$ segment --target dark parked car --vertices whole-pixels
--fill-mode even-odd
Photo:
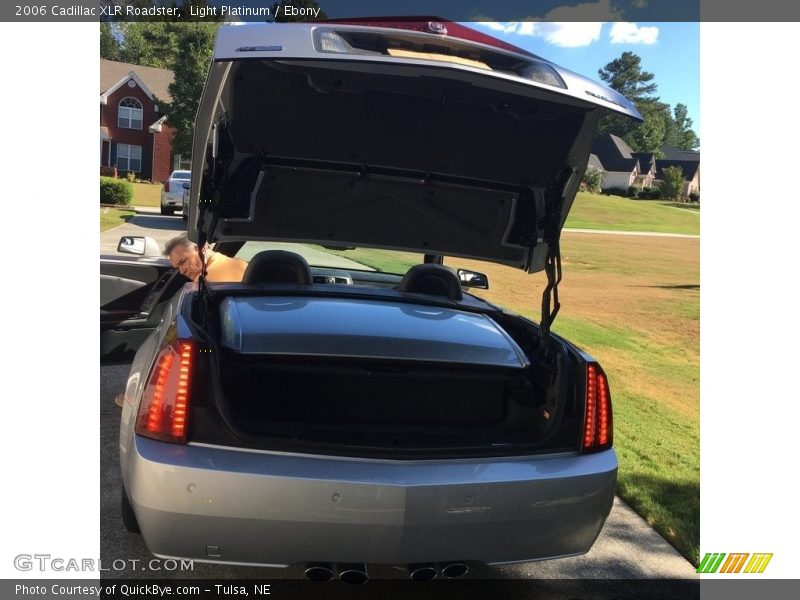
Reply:
[[[157,556],[251,565],[308,564],[308,577],[366,580],[368,562],[410,566],[415,579],[463,576],[471,561],[494,564],[575,555],[590,550],[612,506],[618,464],[612,445],[611,397],[604,371],[593,358],[549,330],[558,308],[559,236],[584,172],[599,117],[608,109],[639,120],[637,110],[620,94],[540,58],[454,23],[331,23],[222,26],[195,124],[188,230],[191,240],[250,262],[242,282],[185,284],[164,262],[131,261],[114,276],[138,279],[139,306],[105,316],[104,356],[122,360],[135,354],[125,395],[120,438],[124,520]],[[480,259],[548,276],[538,325],[468,293],[491,284],[480,273],[456,272],[441,264],[444,256]],[[395,251],[398,263],[414,253],[420,263],[401,273],[374,262],[372,269],[324,248],[343,249],[378,249]]]

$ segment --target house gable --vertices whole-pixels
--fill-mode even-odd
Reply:
[[[157,103],[159,98],[170,100],[167,89],[174,77],[170,71],[101,60],[100,118],[101,134],[101,166],[117,166],[122,174],[133,169],[138,177],[157,181],[166,178],[163,173],[171,168],[171,143],[174,132],[168,125]],[[127,98],[134,98],[141,106],[141,123],[135,111],[136,121],[129,121],[130,111],[126,111],[120,121],[120,103]],[[141,159],[135,162],[129,161],[133,155]]]
[[[593,146],[593,153],[596,154],[606,171],[611,172],[625,172],[629,173],[638,172],[639,168],[638,160],[633,156],[632,151],[628,145],[620,138],[611,134],[607,134],[597,138]]]
[[[125,76],[107,90],[100,94],[100,103],[107,106],[109,97],[114,95],[115,92],[125,86],[132,89],[132,87],[129,82],[133,81],[134,84],[139,87],[149,100],[154,103],[156,102],[156,98],[154,94],[136,74],[135,72],[131,71]]]

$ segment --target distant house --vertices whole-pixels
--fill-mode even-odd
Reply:
[[[624,140],[612,134],[607,134],[598,137],[594,142],[593,151],[604,168],[603,189],[616,188],[627,190],[631,186],[646,188],[659,185],[663,180],[663,169],[673,166],[681,167],[685,181],[682,196],[686,198],[692,193],[699,193],[700,185],[699,175],[700,153],[678,149],[667,145],[660,147],[665,158],[656,158],[655,154],[647,152],[634,152]]]
[[[168,178],[172,170],[185,165],[180,156],[173,156],[172,141],[175,130],[166,123],[166,117],[161,114],[158,100],[171,101],[168,87],[175,77],[172,71],[106,60],[101,60],[100,71],[100,166],[117,167],[120,177],[132,171],[137,178],[158,182]]]
[[[682,192],[682,197],[688,197],[693,193],[700,193],[700,152],[678,149],[665,144],[661,148],[662,154],[665,156],[657,161],[658,170],[656,176],[656,182],[659,183],[663,180],[663,169],[675,166],[680,167],[685,181]]]
[[[587,169],[592,168],[602,173],[605,172],[605,168],[597,155],[593,153],[591,153],[588,160]]]
[[[663,170],[670,167],[681,167],[684,181],[683,188],[680,195],[684,198],[688,198],[693,193],[699,194],[700,190],[700,164],[699,160],[690,159],[688,160],[676,160],[658,159],[657,163],[658,169],[656,174],[655,183],[660,184],[663,180]]]
[[[600,173],[601,178],[598,184],[598,189],[592,191],[598,192],[602,191],[602,175],[605,170],[601,162],[597,156],[593,152],[589,156],[586,169],[586,173],[590,173],[590,170],[594,170]],[[584,178],[581,182],[581,190],[588,190],[588,185]]]
[[[699,163],[700,159],[700,153],[695,151],[689,151],[675,148],[669,145],[665,144],[661,146],[661,151],[665,160],[682,160],[695,161]]]
[[[602,188],[618,188],[626,190],[631,186],[646,188],[652,186],[656,173],[656,162],[654,156],[648,153],[635,153],[624,140],[612,134],[608,134],[597,137],[593,146],[593,152],[598,158],[604,168]]]

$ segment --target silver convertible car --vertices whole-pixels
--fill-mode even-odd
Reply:
[[[135,354],[125,393],[120,438],[124,522],[158,556],[243,565],[306,565],[309,578],[366,581],[368,564],[407,565],[414,579],[463,576],[471,562],[493,564],[571,556],[590,550],[612,506],[618,464],[612,445],[611,399],[605,372],[593,358],[549,330],[559,306],[560,234],[585,170],[598,118],[608,110],[640,120],[637,110],[620,94],[533,55],[458,24],[442,22],[330,22],[222,26],[196,120],[188,220],[189,240],[249,262],[241,282],[182,281],[174,270],[152,265],[138,311],[105,310],[104,354]],[[484,274],[445,267],[465,257],[547,275],[538,324],[481,299],[469,290],[489,286]],[[411,261],[401,272],[368,259],[371,253]],[[124,280],[135,268],[121,259],[108,277]]]

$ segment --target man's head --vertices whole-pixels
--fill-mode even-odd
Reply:
[[[184,233],[169,240],[165,247],[164,253],[169,259],[173,267],[177,269],[186,277],[193,281],[197,281],[200,276],[202,265],[196,243],[190,241]]]

